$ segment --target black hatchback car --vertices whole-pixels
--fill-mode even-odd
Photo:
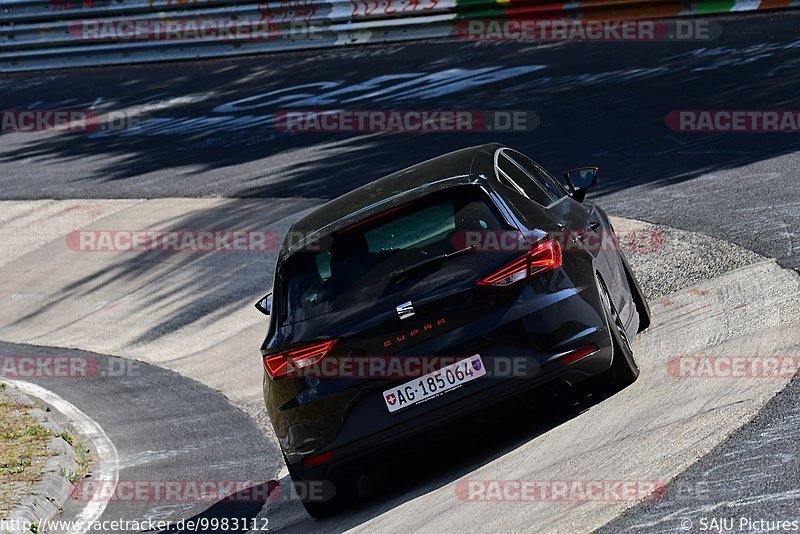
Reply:
[[[329,515],[356,500],[361,469],[384,448],[410,443],[418,433],[513,396],[546,389],[560,393],[593,376],[621,388],[633,382],[639,374],[629,339],[650,324],[649,308],[604,211],[583,199],[596,180],[597,169],[589,166],[564,173],[564,185],[523,154],[495,143],[456,151],[413,166],[366,185],[320,207],[293,225],[278,256],[273,292],[255,306],[272,317],[263,348],[265,402],[290,473],[307,510],[314,517]],[[315,492],[312,481],[324,485]]]

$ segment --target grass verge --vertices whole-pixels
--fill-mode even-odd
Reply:
[[[55,435],[41,424],[30,413],[39,407],[20,403],[8,393],[6,384],[0,382],[0,519],[4,518],[28,494],[35,483],[42,479],[47,459],[53,454],[48,447],[48,442],[54,437],[62,439],[74,449],[77,472],[62,470],[60,474],[74,484],[89,472],[90,456],[87,448],[81,439],[66,432]]]
[[[50,432],[39,424],[29,413],[35,406],[17,403],[9,397],[4,384],[0,384],[0,412],[0,520],[17,504],[19,499],[26,494],[34,483],[41,479],[46,461],[50,454],[47,444],[51,437]]]

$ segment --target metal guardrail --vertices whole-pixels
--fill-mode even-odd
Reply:
[[[392,42],[453,36],[459,19],[492,19],[513,18],[618,20],[671,17],[798,7],[800,0],[704,0],[689,3],[673,0],[586,0],[556,4],[549,0],[285,0],[258,2],[251,0],[0,0],[0,72],[7,72],[245,55],[356,44]],[[168,23],[185,30],[193,24],[213,25],[213,21],[222,21],[239,28],[259,29],[260,33],[231,35],[205,36],[184,31],[168,34]],[[136,24],[157,34],[133,33]]]

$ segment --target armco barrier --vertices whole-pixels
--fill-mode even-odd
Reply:
[[[619,20],[669,17],[790,8],[800,5],[800,0],[702,0],[698,2],[659,0],[587,0],[557,3],[547,0],[289,0],[256,3],[251,0],[0,0],[0,72],[6,72],[230,56],[368,43],[394,42],[454,36],[458,19],[494,19],[509,18]],[[257,38],[235,40],[229,35],[225,38],[120,39],[119,34],[101,29],[128,28],[137,23],[162,24],[162,29],[176,21],[223,21],[240,28],[249,26],[268,30]]]

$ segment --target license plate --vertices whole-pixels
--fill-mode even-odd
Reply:
[[[423,402],[485,375],[486,371],[480,356],[476,354],[460,361],[383,392],[384,400],[390,413],[393,413],[407,407]]]

